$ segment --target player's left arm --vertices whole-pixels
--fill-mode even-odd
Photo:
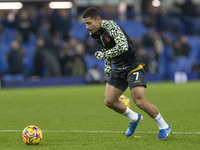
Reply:
[[[109,77],[111,74],[112,70],[111,65],[111,61],[107,59],[104,59],[105,67],[104,71],[107,76]]]
[[[121,54],[126,51],[128,51],[128,43],[127,39],[119,25],[113,21],[106,21],[105,25],[104,23],[104,28],[107,30],[111,37],[113,37],[116,44],[114,47],[108,50],[102,47],[101,46],[101,51],[97,51],[94,56],[94,58],[99,60],[104,59],[109,59],[117,56]]]
[[[110,35],[111,36],[113,37],[116,44],[114,47],[106,51],[104,51],[105,55],[105,58],[110,58],[115,57],[126,51],[128,51],[128,44],[127,39],[122,30],[118,24],[112,21],[110,21],[108,27],[107,25],[107,30]]]

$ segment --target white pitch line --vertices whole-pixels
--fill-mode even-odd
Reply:
[[[77,130],[67,131],[63,130],[59,131],[52,131],[42,130],[43,132],[48,133],[125,133],[125,131],[85,131]],[[176,134],[187,135],[200,135],[200,132],[176,132],[172,131],[172,134]],[[134,133],[149,134],[156,134],[159,132],[149,131],[137,131]],[[1,133],[12,132],[22,132],[22,130],[0,130]]]

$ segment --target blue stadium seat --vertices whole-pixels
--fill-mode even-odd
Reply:
[[[95,66],[98,66],[102,72],[103,70],[104,72],[104,61],[102,60],[97,60],[93,58],[93,55],[85,55],[84,58],[86,64],[86,68],[89,69]]]
[[[192,68],[191,69],[192,63],[192,61],[188,61],[190,60],[186,57],[177,57],[174,62],[171,63],[171,69],[174,74],[176,71],[182,71],[188,73],[190,72]]]
[[[164,45],[163,51],[159,56],[159,73],[166,76],[167,77],[169,77],[172,73],[170,69],[170,65],[171,59],[173,55],[173,51],[171,47],[169,46]]]
[[[192,57],[196,57],[198,55],[199,47],[199,40],[197,36],[188,36],[188,42],[192,49],[190,56]]]
[[[13,41],[17,33],[18,32],[14,29],[8,28],[4,28],[3,32],[2,33],[2,39],[1,39],[3,43],[9,43]]]
[[[146,32],[146,27],[141,23],[135,20],[127,20],[125,21],[116,21],[127,33],[131,38],[141,38]]]
[[[4,51],[0,49],[0,74],[1,74],[5,73],[8,69],[8,64],[6,60],[6,58],[3,52]]]
[[[73,22],[72,25],[71,37],[74,38],[78,39],[79,40],[84,40],[86,37],[88,33],[87,29],[86,29],[84,24],[80,22]]]
[[[13,75],[7,74],[3,76],[3,81],[6,82],[19,82],[24,81],[25,77],[25,75],[23,74],[17,74]]]
[[[33,72],[33,60],[34,54],[36,47],[36,37],[34,36],[32,36],[30,40],[30,41],[22,43],[22,47],[26,50],[26,54],[24,59],[25,71],[28,72],[26,71],[30,72]]]

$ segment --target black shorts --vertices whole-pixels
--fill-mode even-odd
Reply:
[[[125,91],[129,85],[130,90],[131,89],[137,86],[144,86],[146,89],[147,80],[146,82],[146,77],[145,73],[144,68],[138,70],[133,72],[128,76],[129,72],[125,73],[127,72],[120,73],[114,72],[113,71],[107,82],[111,85],[123,91]]]

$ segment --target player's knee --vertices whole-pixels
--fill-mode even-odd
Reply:
[[[144,104],[141,100],[136,100],[135,103],[137,107],[142,108]]]
[[[144,100],[140,97],[134,97],[133,99],[135,103],[136,106],[140,108],[143,108],[145,104],[145,100]]]
[[[110,100],[106,97],[105,98],[105,102],[104,102],[107,107],[112,108],[114,107],[114,102]]]
[[[113,106],[113,103],[109,102],[110,101],[105,100],[105,105],[110,108],[114,107]]]

